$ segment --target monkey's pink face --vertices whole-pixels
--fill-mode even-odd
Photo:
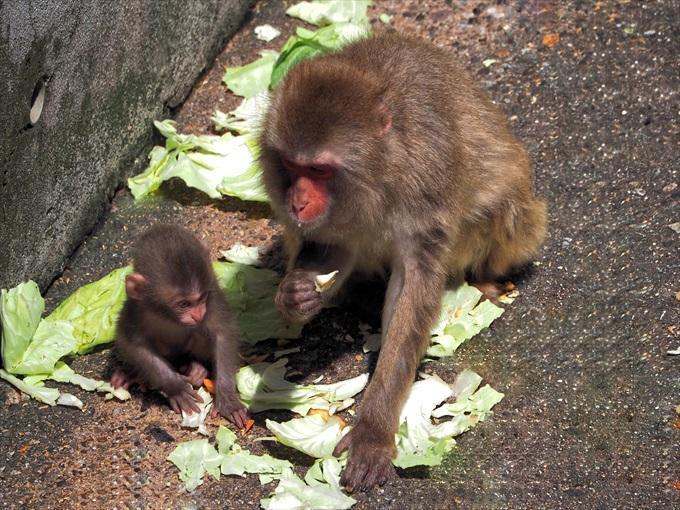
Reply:
[[[328,213],[331,202],[329,190],[329,185],[334,178],[338,167],[337,160],[325,152],[312,159],[292,158],[282,157],[282,165],[290,181],[290,185],[286,192],[286,202],[289,213],[298,224],[311,224],[321,221]]]
[[[180,296],[173,302],[171,306],[179,322],[183,325],[189,327],[196,327],[202,322],[206,314],[207,292],[199,293],[195,292],[187,295]]]

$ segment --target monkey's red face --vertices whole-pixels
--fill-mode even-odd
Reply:
[[[199,293],[196,292],[180,296],[172,302],[171,306],[179,322],[183,325],[189,327],[196,327],[202,322],[206,314],[207,292]]]
[[[310,224],[324,217],[327,213],[331,201],[328,187],[337,170],[337,163],[333,157],[324,153],[311,160],[299,158],[290,158],[282,157],[282,165],[290,181],[290,185],[286,192],[286,201],[289,212],[295,221],[302,224]]]

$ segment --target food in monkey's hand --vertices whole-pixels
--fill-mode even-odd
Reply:
[[[333,286],[336,281],[339,270],[336,270],[327,274],[317,275],[314,282],[315,284],[315,288],[317,292],[322,292],[328,289]]]

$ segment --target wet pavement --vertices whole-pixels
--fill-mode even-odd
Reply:
[[[376,19],[384,11],[394,16],[391,25],[447,48],[472,71],[511,118],[514,129],[526,143],[534,163],[537,190],[550,207],[550,235],[533,268],[516,281],[522,295],[491,328],[465,344],[454,357],[427,366],[449,382],[460,369],[471,368],[506,396],[490,419],[460,438],[458,447],[440,468],[405,470],[389,485],[358,497],[356,508],[680,508],[680,413],[680,357],[665,352],[680,345],[680,235],[667,226],[680,220],[680,2],[581,2],[377,1],[370,12],[376,31],[387,28]],[[100,396],[74,391],[87,405],[83,412],[23,400],[3,382],[0,389],[0,505],[5,508],[254,508],[273,488],[260,486],[256,478],[208,480],[191,495],[182,491],[175,467],[165,460],[176,442],[193,438],[158,397],[138,394],[126,403],[105,402]],[[191,227],[209,244],[214,254],[236,242],[274,247],[269,263],[276,268],[279,230],[267,207],[228,199],[213,201],[176,183],[163,187],[163,198],[137,206],[125,189],[118,192],[106,217],[75,254],[66,272],[52,285],[46,297],[50,308],[78,287],[127,262],[130,244],[151,222],[174,221]],[[194,133],[211,131],[209,116],[216,107],[226,112],[238,103],[220,83],[224,66],[251,62],[262,48],[279,48],[298,22],[284,17],[284,2],[259,2],[241,31],[230,41],[176,115],[181,130]],[[306,382],[323,373],[329,381],[356,375],[370,367],[373,359],[360,351],[357,311],[344,307],[327,311],[304,330],[304,352],[291,356],[291,364]],[[267,433],[263,419],[277,414],[261,413],[252,432],[240,442],[256,453],[288,454],[284,448],[251,441]],[[73,366],[87,375],[104,377],[111,361],[107,350],[74,361]],[[283,30],[283,35],[268,44],[254,38],[253,27],[267,22]],[[259,347],[258,352],[272,351],[277,345],[273,340]],[[298,466],[310,462],[294,456]]]

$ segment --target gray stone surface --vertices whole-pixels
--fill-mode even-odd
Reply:
[[[122,179],[144,164],[144,156],[139,157],[154,135],[151,121],[165,116],[183,100],[198,76],[219,50],[227,36],[237,28],[252,0],[184,0],[105,2],[98,0],[19,0],[0,3],[0,233],[0,287],[12,286],[31,277],[44,289],[62,269],[67,258],[96,223]],[[43,86],[45,92],[42,113],[33,125],[29,113],[37,92]]]

